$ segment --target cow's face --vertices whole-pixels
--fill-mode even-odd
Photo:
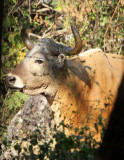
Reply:
[[[44,89],[48,87],[51,82],[65,70],[66,66],[65,62],[66,60],[66,56],[64,56],[68,53],[72,55],[73,54],[78,54],[81,50],[82,49],[81,40],[79,35],[77,31],[72,27],[72,30],[75,37],[76,44],[74,49],[57,43],[50,39],[46,38],[41,39],[34,45],[29,39],[27,33],[23,29],[22,32],[23,40],[26,46],[29,50],[24,60],[19,64],[16,67],[12,72],[8,74],[6,78],[7,86],[12,89],[17,89],[21,90],[26,93],[31,94],[35,94],[43,92]],[[27,91],[31,90],[30,91],[30,92]]]
[[[42,53],[35,53],[31,56],[33,57],[25,57],[25,59],[19,64],[17,66],[12,72],[7,75],[6,80],[7,84],[9,88],[14,89],[22,90],[23,92],[26,90],[32,90],[33,93],[32,94],[36,92],[33,91],[39,88],[45,88],[53,81],[51,80],[60,75],[58,75],[58,74],[60,70],[62,71],[63,66],[64,68],[64,63],[65,57],[62,53],[58,56],[49,56],[49,58],[50,60],[46,59]],[[37,93],[42,92],[39,90],[36,94]]]

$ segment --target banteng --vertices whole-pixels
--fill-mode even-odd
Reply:
[[[74,128],[81,127],[87,123],[89,128],[92,130],[94,127],[94,123],[98,122],[98,118],[101,114],[104,120],[108,118],[115,100],[118,87],[119,86],[123,71],[123,56],[119,55],[109,54],[105,54],[102,50],[98,49],[92,49],[83,53],[80,53],[82,49],[82,42],[79,34],[72,25],[72,30],[75,40],[75,47],[71,48],[55,42],[52,39],[46,38],[39,39],[35,45],[33,43],[29,38],[27,33],[25,29],[22,30],[22,37],[25,44],[29,51],[26,56],[24,60],[19,64],[16,67],[12,72],[7,75],[6,80],[8,87],[12,89],[18,89],[26,94],[31,95],[41,94],[47,97],[48,101],[55,113],[55,119],[59,122],[65,117],[65,123],[73,126]]]

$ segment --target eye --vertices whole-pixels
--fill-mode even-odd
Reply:
[[[35,60],[35,63],[42,64],[43,62],[43,60],[38,59],[40,60]]]

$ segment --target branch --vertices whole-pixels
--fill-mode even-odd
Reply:
[[[16,6],[17,6],[18,2],[18,0],[11,10],[7,15],[5,19],[10,16],[10,15],[13,11]]]
[[[107,32],[110,26],[110,24],[118,8],[118,7],[120,0],[119,0],[118,5],[117,5],[111,18],[108,25],[104,35],[104,53],[105,51],[105,40]]]
[[[51,7],[46,4],[41,2],[42,6],[46,7],[45,8],[34,11],[37,12],[43,12],[51,10],[56,12],[60,14],[62,14],[62,12],[55,9]]]
[[[45,12],[50,10],[52,10],[48,8],[45,8],[41,9],[34,11],[39,13],[40,12]]]

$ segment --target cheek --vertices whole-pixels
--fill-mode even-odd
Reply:
[[[48,74],[48,70],[46,64],[36,64],[34,65],[33,65],[30,72],[35,76],[40,76],[47,75]]]
[[[38,74],[39,76],[42,75],[43,71],[41,67],[40,66],[36,66],[36,65],[32,68],[31,72],[32,74],[37,76]]]

